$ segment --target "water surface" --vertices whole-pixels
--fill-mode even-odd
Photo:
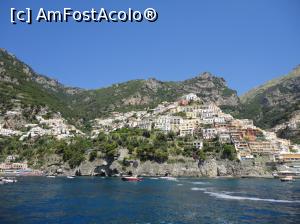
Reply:
[[[57,178],[33,177],[20,178],[17,184],[0,185],[0,223],[106,223],[240,223],[300,223],[300,179],[292,183],[284,183],[274,179],[209,179],[181,178],[176,181],[172,181],[146,178],[141,182],[124,182],[117,178],[81,177],[70,179],[62,177]]]

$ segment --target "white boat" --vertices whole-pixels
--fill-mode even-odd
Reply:
[[[300,171],[297,169],[292,169],[288,170],[278,171],[277,173],[273,173],[273,176],[276,178],[283,178],[288,176],[292,176],[294,178],[300,178]]]
[[[18,181],[14,178],[6,177],[8,178],[3,178],[2,181],[4,183],[15,183]]]
[[[283,182],[294,181],[293,176],[288,176],[280,178],[281,181]]]
[[[74,176],[67,176],[68,179],[74,179],[76,177]]]
[[[177,178],[168,176],[164,176],[162,177],[159,178],[162,179],[173,181],[177,181]]]
[[[55,178],[57,176],[53,175],[48,175],[45,177],[50,178]]]
[[[138,181],[142,181],[142,178],[140,178],[136,176],[123,176],[121,179],[124,181],[128,181],[133,182],[134,180],[134,182]]]

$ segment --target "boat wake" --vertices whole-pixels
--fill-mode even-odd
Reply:
[[[262,198],[250,197],[235,196],[224,193],[220,193],[204,191],[204,193],[209,194],[211,196],[222,199],[238,200],[242,200],[259,201],[271,202],[284,203],[300,203],[300,200],[294,201],[289,200],[271,199]]]
[[[203,182],[197,181],[199,182],[191,182],[192,184],[197,185],[205,185],[210,183],[206,182]]]
[[[229,192],[220,192],[216,192],[208,191],[207,188],[197,188],[195,187],[190,189],[193,191],[203,191],[203,193],[207,194],[210,196],[221,199],[234,200],[240,200],[259,201],[267,202],[280,203],[300,203],[300,200],[293,200],[295,201],[290,200],[272,199],[264,198],[250,197],[238,196],[234,195],[230,195]],[[231,193],[233,194],[237,192],[230,192]]]
[[[206,188],[202,188],[194,187],[190,189],[193,191],[206,191],[207,189]]]

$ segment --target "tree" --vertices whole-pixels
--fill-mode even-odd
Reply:
[[[173,113],[173,116],[179,116],[183,118],[186,118],[187,117],[186,112],[176,112],[178,113]]]
[[[192,145],[188,145],[184,147],[183,155],[187,157],[193,157],[195,151],[196,151],[195,147],[191,146]]]
[[[89,161],[91,162],[95,160],[97,156],[97,152],[96,151],[92,151],[89,155]]]
[[[142,137],[149,138],[150,138],[151,135],[149,131],[148,130],[144,130],[142,135],[144,136]]]
[[[157,132],[156,139],[157,140],[163,142],[163,141],[167,141],[167,138],[165,134],[161,132],[159,132],[158,134]]]
[[[235,153],[235,149],[233,145],[225,144],[223,147],[222,158],[225,159],[234,160],[236,156]]]
[[[80,165],[82,161],[83,162],[84,161],[84,157],[83,155],[79,153],[75,153],[75,155],[74,153],[69,161],[69,164],[71,168],[74,168]]]
[[[198,156],[200,161],[205,161],[206,159],[206,155],[204,151],[203,150],[199,150],[198,152]]]
[[[168,158],[168,154],[166,150],[162,149],[156,149],[154,153],[154,159],[155,161],[160,163],[165,162]]]
[[[176,136],[175,132],[171,131],[169,133],[168,131],[167,138],[170,140],[174,140]]]
[[[106,140],[106,136],[107,137],[105,133],[104,132],[100,132],[98,135],[97,139],[100,141],[102,141]]]

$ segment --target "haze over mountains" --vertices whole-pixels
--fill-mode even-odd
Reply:
[[[2,48],[0,51],[0,102],[2,115],[6,111],[14,107],[16,103],[29,110],[33,110],[40,106],[47,106],[50,110],[61,112],[64,117],[75,123],[79,121],[83,123],[88,120],[109,115],[113,111],[143,110],[154,107],[158,104],[164,101],[174,101],[184,94],[191,93],[195,93],[204,101],[210,101],[214,102],[227,112],[231,113],[236,117],[250,118],[254,120],[255,124],[263,128],[271,128],[287,121],[300,109],[300,67],[295,68],[291,73],[278,79],[269,82],[257,88],[253,89],[239,98],[236,91],[228,88],[224,79],[213,75],[208,72],[199,75],[191,79],[178,82],[164,82],[153,78],[145,80],[133,80],[94,90],[86,90],[78,88],[67,87],[55,80],[39,74],[35,73],[33,69]]]

